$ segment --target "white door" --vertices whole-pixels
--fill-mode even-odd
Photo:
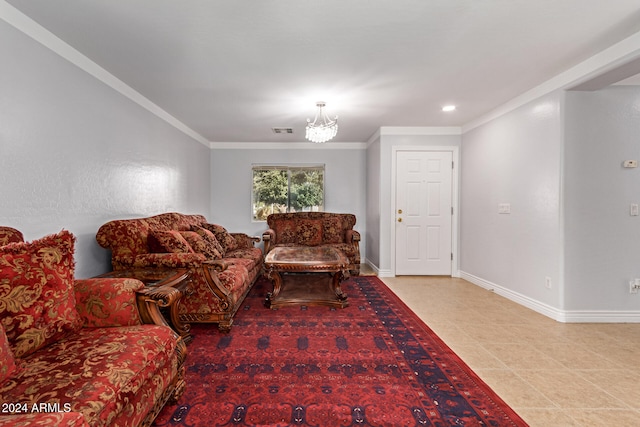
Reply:
[[[396,213],[395,217],[396,235],[396,275],[452,275],[452,195],[453,153],[449,151],[398,151],[396,158]]]

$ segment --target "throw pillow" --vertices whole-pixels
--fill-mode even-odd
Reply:
[[[10,377],[12,373],[16,370],[16,366],[14,357],[9,344],[7,337],[1,324],[0,325],[0,387],[4,381]]]
[[[331,216],[323,219],[323,239],[325,243],[344,243],[344,231],[342,225],[342,221],[340,217],[336,216]]]
[[[0,319],[15,357],[20,358],[32,353],[41,348],[60,339],[69,333],[81,328],[81,320],[77,311],[74,289],[74,273],[75,267],[73,258],[75,238],[69,231],[64,230],[57,234],[48,236],[30,243],[14,243],[0,248]]]
[[[238,244],[234,237],[223,227],[219,225],[215,224],[210,224],[206,223],[201,225],[203,228],[207,229],[213,233],[218,241],[222,246],[224,250],[225,254],[238,248]]]
[[[189,244],[180,233],[178,230],[153,230],[149,232],[147,241],[150,252],[155,253],[194,253],[194,251]]]
[[[18,230],[13,228],[4,226],[0,226],[0,246],[6,245],[12,243],[19,242],[23,242],[23,237],[22,233]]]
[[[180,231],[181,234],[189,244],[193,250],[197,253],[204,254],[207,259],[218,259],[223,258],[221,254],[218,250],[211,242],[207,240],[195,231]]]
[[[297,243],[296,232],[296,226],[295,221],[286,219],[281,220],[276,220],[274,223],[273,228],[276,233],[276,242],[271,242],[277,244],[284,244]]]
[[[220,259],[224,257],[225,253],[224,249],[215,236],[211,231],[207,229],[196,225],[191,226],[191,230],[199,234],[207,243],[209,245],[215,250],[214,254],[216,259]]]
[[[316,246],[322,243],[322,224],[321,220],[300,220],[296,222],[296,239],[298,244],[309,246]]]

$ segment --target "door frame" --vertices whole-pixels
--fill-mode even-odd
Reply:
[[[391,177],[391,198],[390,209],[391,217],[390,238],[391,270],[392,276],[396,276],[396,197],[397,175],[397,153],[400,151],[420,151],[451,152],[453,160],[451,201],[453,210],[452,219],[452,237],[451,248],[453,256],[451,268],[451,277],[460,277],[459,264],[459,252],[458,248],[459,234],[459,171],[460,166],[459,147],[455,146],[392,146]]]

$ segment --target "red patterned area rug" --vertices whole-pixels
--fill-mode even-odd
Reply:
[[[343,309],[313,306],[284,307],[273,311],[263,306],[264,295],[271,289],[270,283],[262,279],[258,281],[237,313],[230,334],[221,334],[214,325],[193,325],[194,340],[188,347],[186,390],[178,405],[167,405],[155,421],[156,426],[496,426],[527,426],[525,422],[498,396],[396,296],[375,276],[352,278],[342,285],[351,305]]]

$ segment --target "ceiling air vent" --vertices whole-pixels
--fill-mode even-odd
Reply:
[[[271,130],[276,134],[291,134],[293,133],[293,129],[291,128],[279,127],[275,127]]]

